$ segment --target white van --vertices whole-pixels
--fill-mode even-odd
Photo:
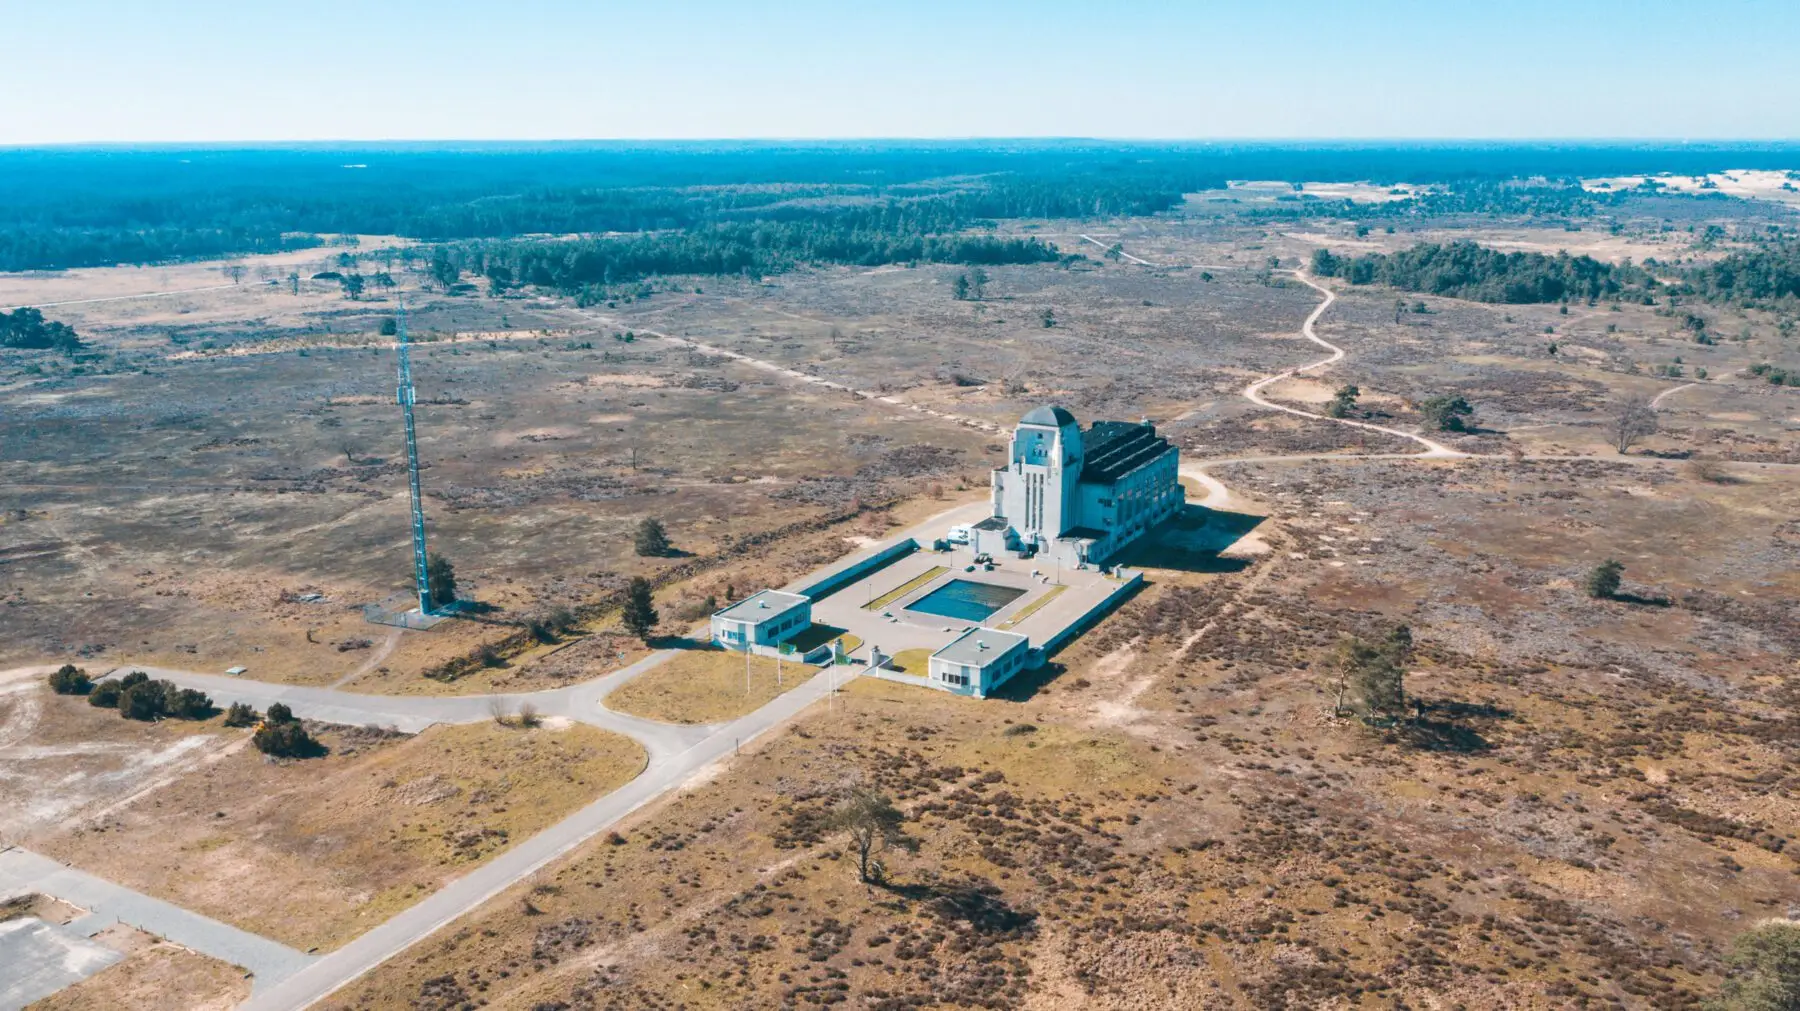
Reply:
[[[956,545],[967,545],[971,543],[972,537],[972,529],[966,525],[958,525],[950,528],[945,539],[950,543]]]

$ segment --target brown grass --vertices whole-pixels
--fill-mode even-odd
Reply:
[[[671,723],[694,724],[722,722],[752,711],[812,678],[818,669],[794,659],[779,662],[779,685],[776,659],[754,656],[718,649],[688,650],[636,678],[605,698],[605,705],[620,712]]]
[[[334,754],[313,760],[274,765],[247,748],[154,792],[93,828],[39,839],[34,846],[73,865],[301,949],[335,947],[430,893],[447,880],[631,779],[644,764],[642,747],[624,737],[582,725],[529,730],[485,724],[432,728],[415,738],[368,740],[365,732],[327,731],[321,737]]]
[[[33,1011],[198,1011],[227,1011],[249,998],[252,983],[243,970],[168,942],[157,942],[133,952],[119,962],[32,1005]]]

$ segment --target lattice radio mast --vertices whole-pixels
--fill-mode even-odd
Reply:
[[[421,615],[430,615],[434,611],[428,579],[425,525],[422,506],[414,412],[415,392],[411,371],[405,306],[402,300],[397,314],[398,368],[397,402],[403,410],[411,505],[412,536],[416,587]]]

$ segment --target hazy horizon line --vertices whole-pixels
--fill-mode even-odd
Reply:
[[[1708,138],[1647,136],[1535,137],[1325,137],[1149,137],[1060,135],[1024,136],[781,136],[752,137],[621,137],[503,138],[481,137],[407,138],[290,138],[38,141],[0,142],[0,151],[20,151],[303,148],[330,149],[430,147],[582,147],[731,146],[940,146],[1003,145],[1032,146],[1109,145],[1127,147],[1309,147],[1622,147],[1645,146],[1708,148],[1800,148],[1800,138]]]

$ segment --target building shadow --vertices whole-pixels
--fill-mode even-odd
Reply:
[[[668,649],[688,651],[703,651],[724,652],[723,648],[710,640],[684,634],[654,635],[647,643],[651,648],[659,650]]]
[[[1245,557],[1221,557],[1222,553],[1234,546],[1264,521],[1266,516],[1215,509],[1187,503],[1178,513],[1154,528],[1119,557],[1119,563],[1129,568],[1156,569],[1202,573],[1234,573],[1248,568],[1254,559]]]
[[[987,695],[987,699],[1013,702],[1023,702],[1030,701],[1067,670],[1066,665],[1052,660],[1035,668],[1019,672]]]

